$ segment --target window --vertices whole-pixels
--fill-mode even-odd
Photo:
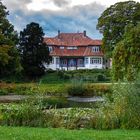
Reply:
[[[78,62],[78,64],[83,64],[83,59],[79,59]]]
[[[54,64],[54,58],[52,56],[52,60],[51,63]]]
[[[67,63],[67,60],[65,59],[63,60],[61,60],[61,64],[64,65],[68,64]]]
[[[59,64],[59,58],[56,58],[56,64]]]
[[[93,48],[92,46],[92,51],[95,52],[99,52],[100,51],[100,47],[98,46],[94,46]]]
[[[85,63],[88,64],[89,63],[88,60],[89,62],[88,58],[85,58]]]
[[[90,60],[90,64],[101,64],[102,63],[101,58],[91,58]]]
[[[60,46],[60,49],[64,49],[64,46]]]
[[[52,46],[49,46],[49,52],[52,52],[53,50]]]
[[[77,46],[71,46],[66,48],[72,50],[77,49]]]

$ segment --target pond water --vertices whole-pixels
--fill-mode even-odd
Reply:
[[[56,106],[58,108],[64,108],[75,107],[90,108],[94,107],[94,108],[99,106],[104,100],[102,97],[58,97],[52,96],[54,97],[50,96],[51,97],[47,96],[46,96],[47,101],[46,99],[45,103],[46,102],[51,106]],[[0,103],[19,103],[23,100],[27,98],[28,98],[28,96],[20,95],[11,95],[9,96],[0,96]]]
[[[96,102],[99,101],[97,102],[101,101],[101,102],[105,100],[101,97],[68,97],[68,99],[67,97],[68,101],[81,102],[88,102],[86,103],[91,102]]]
[[[94,108],[99,106],[104,100],[102,97],[69,97],[67,98],[69,107],[79,107],[86,108],[90,108],[94,107]]]

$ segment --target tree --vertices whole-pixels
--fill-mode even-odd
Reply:
[[[123,79],[124,77],[128,79],[129,80],[133,80],[137,74],[140,70],[140,22],[137,26],[131,25],[133,24],[128,25],[125,29],[125,32],[122,40],[117,44],[113,54],[113,76],[115,80]]]
[[[22,63],[23,68],[26,75],[32,78],[35,78],[44,74],[45,70],[44,64],[47,63],[49,64],[51,57],[49,55],[49,50],[47,46],[46,48],[46,45],[43,40],[45,39],[43,37],[44,35],[42,27],[40,27],[38,23],[31,22],[33,23],[28,24],[24,30],[20,32],[20,48]]]
[[[17,41],[18,43],[17,33],[14,29],[13,25],[9,23],[8,19],[6,18],[9,13],[8,12],[6,9],[6,8],[2,3],[0,0],[0,76],[6,76],[12,74],[16,74],[14,73],[20,72],[21,68],[19,55],[16,47]]]
[[[140,3],[133,1],[127,1],[125,2],[120,2],[113,5],[108,8],[103,12],[101,16],[98,20],[97,29],[99,29],[100,32],[103,33],[103,48],[106,53],[106,54],[108,57],[112,57],[112,53],[116,45],[122,38],[125,31],[125,27],[129,24],[132,24],[136,26],[140,21]]]

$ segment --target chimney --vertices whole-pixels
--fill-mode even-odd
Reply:
[[[58,30],[58,38],[60,38],[60,30]]]
[[[84,36],[86,36],[86,30],[84,30],[83,34],[84,32]]]
[[[60,34],[60,30],[58,30],[58,37]]]

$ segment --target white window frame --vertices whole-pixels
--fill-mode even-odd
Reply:
[[[52,52],[53,51],[53,47],[51,46],[47,47],[49,48],[49,52]]]
[[[93,52],[100,52],[100,46],[93,46],[92,49]]]
[[[59,58],[56,58],[56,64],[59,64],[60,63]]]
[[[70,50],[75,50],[79,48],[76,46],[70,46],[66,48]]]
[[[60,46],[60,49],[64,49],[64,46]]]
[[[89,64],[89,58],[87,56],[85,59],[85,64]]]
[[[102,64],[102,58],[97,58],[94,57],[90,58],[90,64]]]

